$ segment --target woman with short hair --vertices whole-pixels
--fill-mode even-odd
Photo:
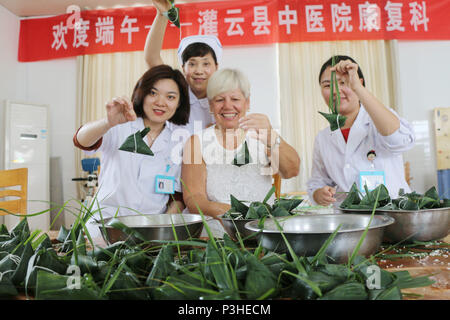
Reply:
[[[296,151],[287,143],[273,129],[267,116],[259,113],[247,114],[250,107],[250,85],[246,76],[238,70],[232,69],[223,69],[215,72],[208,82],[207,93],[210,106],[210,111],[214,116],[216,124],[189,138],[184,148],[182,169],[183,197],[189,211],[195,213],[201,211],[206,215],[216,218],[230,209],[230,194],[244,201],[262,201],[272,186],[272,174],[279,173],[284,178],[290,178],[298,175],[299,171],[300,159]],[[216,223],[216,233],[219,237],[224,230]]]

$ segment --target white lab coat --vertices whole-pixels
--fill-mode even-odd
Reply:
[[[330,126],[320,131],[315,140],[311,178],[307,181],[307,189],[310,200],[314,203],[312,194],[315,190],[328,185],[336,188],[338,192],[348,192],[355,181],[359,188],[359,171],[385,171],[385,184],[392,198],[397,198],[399,189],[403,188],[407,193],[411,191],[405,179],[402,153],[412,148],[415,142],[415,138],[412,127],[407,121],[399,117],[394,111],[390,109],[400,120],[400,128],[389,136],[382,136],[377,130],[367,111],[362,106],[350,130],[347,144],[340,130],[331,131]],[[371,150],[375,150],[376,156],[372,168],[371,163],[367,158],[367,153]],[[334,205],[339,205],[345,198],[345,194],[336,194],[337,201]]]
[[[137,120],[112,127],[104,136],[101,146],[97,150],[85,152],[89,154],[96,152],[102,152],[99,182],[99,186],[96,196],[100,204],[101,214],[104,218],[114,216],[119,209],[118,216],[135,215],[139,212],[143,214],[156,214],[165,212],[169,194],[160,194],[155,192],[155,175],[175,176],[175,191],[181,192],[180,176],[181,172],[182,151],[185,141],[179,136],[173,137],[171,128],[167,124],[151,146],[154,156],[143,155],[119,150],[119,148],[128,136],[144,129],[144,123],[142,118],[137,118]],[[96,213],[94,217],[98,219],[100,215]],[[167,165],[171,168],[166,173]],[[148,143],[146,137],[144,141]]]

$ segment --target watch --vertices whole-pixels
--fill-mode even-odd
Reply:
[[[281,144],[281,139],[279,135],[277,135],[276,139],[275,137],[275,142],[270,146],[268,146],[269,149],[273,149]]]

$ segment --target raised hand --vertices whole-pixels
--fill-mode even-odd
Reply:
[[[345,83],[349,85],[352,90],[354,90],[362,85],[361,81],[358,75],[358,70],[359,66],[355,63],[354,63],[350,60],[344,60],[337,63],[333,68],[332,66],[331,71],[336,71],[339,76],[343,79],[344,79]]]
[[[106,104],[107,116],[108,123],[111,128],[119,124],[125,123],[129,121],[133,121],[136,120],[136,114],[133,108],[133,106],[129,99],[125,97],[116,97]]]
[[[239,126],[246,131],[249,131],[252,136],[258,139],[267,146],[270,146],[275,137],[272,133],[272,127],[269,119],[266,115],[257,113],[252,113],[254,114],[249,114],[239,120]]]
[[[171,7],[171,4],[166,0],[152,0],[153,4],[160,13],[168,11]]]

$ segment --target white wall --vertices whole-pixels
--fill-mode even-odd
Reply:
[[[450,41],[398,41],[398,67],[400,83],[399,87],[401,98],[400,113],[414,125],[417,140],[415,148],[404,154],[405,160],[411,162],[411,175],[413,179],[410,187],[418,192],[424,192],[429,188],[437,185],[436,153],[434,131],[433,109],[440,107],[450,107]]]
[[[28,63],[19,63],[17,59],[20,22],[18,18],[0,5],[0,42],[2,46],[0,53],[0,104],[7,100],[49,105],[50,117],[49,123],[50,143],[50,157],[61,157],[62,166],[64,201],[71,199],[76,197],[76,184],[70,180],[75,177],[74,150],[72,142],[72,137],[75,131],[76,81],[76,58],[72,58]],[[4,154],[0,153],[1,162]]]
[[[250,112],[265,113],[269,118],[274,129],[280,129],[280,107],[278,82],[277,59],[277,54],[276,43],[269,45],[256,45],[241,47],[228,47],[224,48],[222,63],[219,67],[224,68],[226,67],[239,69],[247,75],[251,84],[250,108]]]
[[[2,45],[2,50],[0,50],[0,117],[4,117],[3,111],[4,105],[4,100],[7,98],[18,100],[22,100],[24,97],[23,93],[19,89],[22,77],[22,73],[23,67],[17,62],[17,52],[19,28],[19,19],[3,7],[0,5],[0,42]],[[3,168],[4,164],[4,159],[3,148],[0,148],[0,168]],[[3,121],[0,121],[0,138],[4,130]],[[4,143],[1,140],[0,143]]]

